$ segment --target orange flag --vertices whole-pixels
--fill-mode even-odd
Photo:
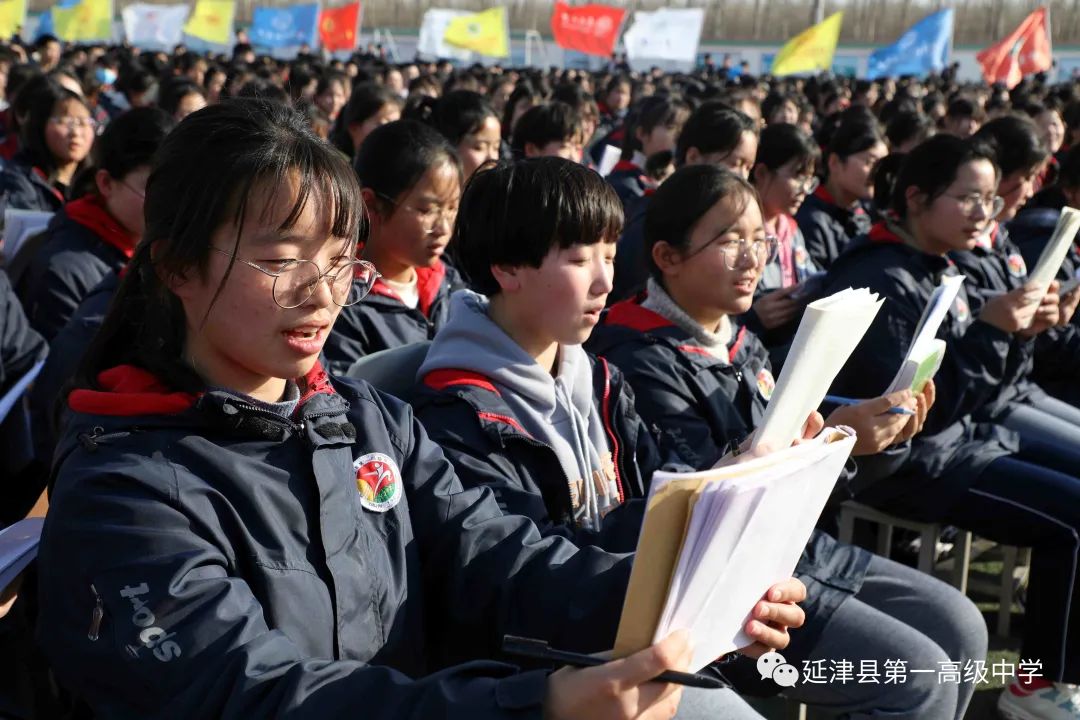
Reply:
[[[990,83],[999,82],[1005,83],[1010,89],[1018,85],[1024,75],[1047,71],[1052,68],[1052,60],[1049,21],[1049,10],[1044,6],[1029,14],[1012,33],[999,42],[979,52],[976,57],[982,68],[985,81]]]
[[[359,1],[339,7],[323,9],[320,14],[319,25],[319,35],[322,47],[331,52],[355,49],[357,42],[357,35],[360,7]]]

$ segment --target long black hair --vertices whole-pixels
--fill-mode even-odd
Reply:
[[[350,125],[363,123],[376,114],[387,105],[403,106],[402,99],[385,86],[374,83],[361,83],[354,88],[347,103],[340,113],[330,133],[329,140],[340,150],[350,157],[354,156],[356,150],[353,145],[353,141],[348,131]]]
[[[354,162],[354,168],[362,187],[371,190],[382,200],[396,201],[401,195],[411,190],[428,170],[443,163],[449,164],[456,172],[460,183],[463,179],[461,165],[454,148],[447,139],[434,129],[415,120],[399,120],[379,127],[372,131],[361,145]],[[385,215],[392,214],[392,208]]]
[[[988,160],[998,172],[993,149],[985,143],[975,139],[961,139],[951,135],[939,134],[922,143],[905,156],[901,163],[891,193],[891,210],[900,218],[906,217],[908,211],[906,193],[908,188],[915,187],[926,196],[927,205],[943,194],[953,183],[961,167],[976,160]]]
[[[308,201],[332,208],[331,235],[358,239],[363,209],[359,185],[347,159],[311,131],[303,115],[281,103],[248,99],[223,101],[192,114],[164,139],[147,184],[144,208],[146,224],[143,239],[129,265],[100,331],[89,347],[77,377],[76,386],[96,387],[98,373],[120,364],[134,364],[149,371],[174,389],[194,391],[203,383],[183,359],[185,339],[185,314],[178,298],[168,289],[167,282],[178,275],[206,271],[213,234],[227,222],[238,227],[232,250],[234,254],[248,214],[251,196],[263,186],[278,187],[294,176],[300,188],[282,228],[288,228],[298,221]],[[215,302],[236,264],[233,258],[215,294]]]
[[[56,161],[47,144],[45,133],[47,125],[58,104],[67,101],[77,102],[84,106],[92,117],[92,113],[84,98],[65,88],[52,79],[43,79],[42,81],[24,89],[27,112],[26,124],[21,128],[23,145],[27,156],[32,165],[39,168],[52,180],[56,169]]]

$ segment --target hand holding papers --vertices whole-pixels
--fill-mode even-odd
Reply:
[[[754,438],[753,447],[785,448],[800,436],[800,431],[808,415],[820,405],[833,381],[875,318],[882,302],[877,295],[865,289],[848,289],[808,304],[761,424]]]
[[[965,279],[963,275],[942,277],[941,284],[935,289],[919,321],[912,343],[896,377],[885,392],[886,395],[909,387],[916,394],[921,392],[927,381],[933,378],[940,366],[944,357],[946,343],[936,337],[941,324],[955,300]]]
[[[619,658],[648,646],[674,630],[687,629],[695,646],[691,670],[696,672],[721,655],[753,643],[743,631],[754,606],[772,585],[790,576],[856,440],[844,429],[828,428],[814,440],[742,463],[691,474],[655,473],[614,651]]]

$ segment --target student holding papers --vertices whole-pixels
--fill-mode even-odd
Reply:
[[[1058,295],[1058,283],[1050,280],[1056,275],[1080,225],[1080,213],[1064,207],[1059,215],[1059,230],[1048,244],[1041,264],[1037,260],[1029,269],[1019,249],[1014,245],[1002,223],[1011,219],[1020,203],[1028,199],[1030,180],[1046,162],[1047,155],[1037,137],[1035,125],[1026,118],[1010,116],[996,119],[983,126],[974,137],[974,141],[985,141],[993,148],[1002,179],[1000,186],[1007,189],[1016,184],[1020,189],[1004,193],[1001,212],[971,250],[955,250],[949,255],[966,278],[965,285],[975,313],[992,297],[1023,288],[1032,292],[1034,316],[1030,325],[1014,335],[1008,349],[1007,365],[1012,379],[1004,383],[996,398],[976,414],[976,419],[997,421],[1021,433],[1052,444],[1080,446],[1080,410],[1050,396],[1034,382],[1033,372],[1039,337],[1052,328],[1070,321],[1080,295],[1080,288],[1074,289],[1067,299]],[[1043,353],[1054,353],[1054,340],[1047,340],[1040,346]],[[1078,367],[1073,365],[1074,382],[1080,382],[1076,372]],[[1069,317],[1061,317],[1061,311],[1069,313]]]
[[[1033,377],[1038,384],[1051,395],[1080,408],[1080,389],[1076,369],[1080,364],[1080,313],[1070,312],[1069,301],[1074,298],[1080,301],[1080,253],[1074,237],[1056,278],[1060,281],[1062,302],[1058,327],[1050,329],[1036,337]],[[1018,246],[1027,267],[1035,267],[1053,236],[1064,207],[1080,208],[1080,145],[1075,145],[1063,156],[1056,183],[1041,190],[1007,225],[1011,238]],[[1073,292],[1067,292],[1070,286],[1074,287]]]
[[[679,169],[653,196],[645,224],[645,238],[652,267],[647,293],[611,307],[587,346],[624,370],[636,397],[636,407],[645,421],[697,469],[707,469],[764,422],[774,383],[767,353],[756,336],[733,320],[749,308],[757,281],[775,249],[764,226],[754,189],[741,178],[712,165]],[[795,573],[808,587],[806,626],[794,633],[784,658],[801,668],[801,660],[849,658],[853,661],[898,658],[935,667],[947,658],[983,659],[985,651],[985,624],[972,604],[946,584],[815,531]],[[880,714],[906,718],[961,718],[974,687],[945,686],[913,674],[904,686],[802,684],[784,691],[790,697],[853,716]],[[854,426],[859,437],[854,453],[863,457],[909,437],[919,429],[926,407],[911,415],[887,413],[892,406],[919,407],[909,391],[838,409],[827,419],[829,424]],[[795,348],[784,373],[799,367]],[[851,291],[853,303],[865,294]],[[853,321],[848,334],[858,332]],[[876,301],[867,310],[877,312]]]
[[[1080,476],[1080,450],[1022,438],[1001,424],[974,419],[996,400],[1012,378],[1008,350],[1031,320],[1032,308],[1022,288],[986,299],[976,317],[972,312],[968,294],[962,287],[935,335],[948,345],[935,380],[937,397],[922,434],[913,439],[910,456],[899,471],[864,491],[859,499],[896,515],[953,524],[1000,542],[1033,548],[1022,657],[1042,660],[1044,677],[1007,689],[999,703],[1037,717],[1050,717],[1048,708],[1075,692],[1073,684],[1080,682],[1080,574],[1071,571],[1080,561]],[[832,392],[853,397],[871,396],[889,385],[908,352],[928,302],[945,277],[958,273],[948,253],[971,250],[992,219],[999,180],[993,153],[982,144],[942,135],[925,142],[908,155],[898,174],[892,199],[893,218],[877,225],[831,269],[827,290],[863,285],[887,299],[875,321],[837,379]]]
[[[633,395],[616,367],[585,352],[580,345],[597,322],[612,281],[612,261],[623,215],[617,195],[595,172],[560,158],[538,158],[479,172],[464,194],[455,231],[456,264],[480,293],[460,291],[453,296],[449,322],[436,337],[417,376],[424,388],[414,400],[418,417],[446,453],[465,487],[490,487],[504,512],[529,516],[544,535],[563,536],[592,553],[633,551],[637,544],[648,485],[662,461],[651,434],[633,409]],[[787,645],[786,626],[799,626],[803,612],[791,602],[804,598],[803,586],[794,580],[773,587],[781,596],[743,609],[769,613],[769,622],[748,622],[749,654]],[[759,715],[729,690],[685,691],[679,718],[760,720]],[[600,627],[581,628],[569,649],[591,652],[610,649],[615,643],[614,632],[597,646]],[[617,625],[623,596],[596,598]]]

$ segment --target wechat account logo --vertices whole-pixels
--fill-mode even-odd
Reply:
[[[783,687],[795,687],[800,677],[799,672],[794,666],[786,662],[785,658],[775,651],[771,651],[758,658],[756,666],[762,680],[770,678],[777,684]]]

